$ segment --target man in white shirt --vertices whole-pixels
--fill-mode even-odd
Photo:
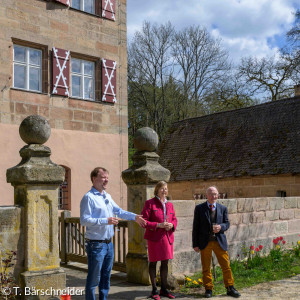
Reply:
[[[142,227],[146,226],[146,221],[139,215],[123,210],[115,203],[110,195],[105,191],[108,185],[109,173],[104,167],[96,167],[91,173],[91,179],[93,186],[89,192],[85,194],[80,203],[80,224],[86,227],[86,250],[88,257],[88,272],[86,284],[85,295],[86,300],[95,300],[95,290],[98,285],[99,291],[99,300],[106,300],[110,286],[110,276],[113,264],[114,252],[111,240],[114,234],[114,225],[118,224],[118,219],[114,215],[127,220],[134,220]]]

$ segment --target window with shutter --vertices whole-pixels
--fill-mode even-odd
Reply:
[[[114,103],[116,102],[116,67],[117,63],[114,61],[106,59],[102,59],[102,101]]]
[[[52,52],[52,94],[64,96],[69,96],[69,63],[70,51],[65,50],[53,47]]]
[[[55,0],[55,1],[63,4],[67,6],[68,6],[72,5],[70,3],[71,0]]]
[[[116,0],[102,0],[102,17],[107,19],[115,21],[115,14]]]
[[[90,100],[95,100],[95,62],[74,58],[72,56],[71,63],[71,96],[73,97]]]

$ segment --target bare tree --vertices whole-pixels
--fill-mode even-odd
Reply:
[[[295,72],[295,62],[290,56],[286,55],[282,55],[277,60],[275,57],[263,58],[259,59],[254,57],[243,58],[239,67],[239,74],[248,86],[250,90],[254,93],[265,93],[267,99],[270,99],[270,95],[272,101],[277,100],[284,97],[290,97],[293,93],[293,75]]]
[[[210,94],[205,98],[205,102],[206,114],[223,111],[231,110],[258,104],[259,100],[254,98],[253,94],[240,78],[237,70],[233,69],[229,72],[222,78],[222,82],[219,82],[217,86],[212,87]]]
[[[288,40],[290,43],[298,48],[299,48],[300,44],[300,10],[298,9],[295,14],[295,22],[293,27],[287,32],[287,36]]]
[[[287,42],[285,45],[276,56],[266,57],[259,59],[255,57],[247,57],[242,59],[239,68],[239,74],[244,81],[248,86],[250,91],[257,94],[262,93],[266,99],[270,99],[273,101],[282,98],[292,96],[294,91],[293,87],[295,83],[299,85],[300,69],[300,12],[298,9],[295,14],[295,21],[293,26],[287,33]]]
[[[184,98],[182,105],[182,118],[185,118],[189,116],[189,108],[192,106],[198,106],[202,103],[204,97],[208,95],[213,87],[219,82],[226,72],[230,69],[230,65],[228,63],[228,53],[221,47],[220,40],[212,38],[206,28],[197,26],[190,26],[178,32],[174,36],[174,40],[172,48],[172,52],[175,60],[178,73],[177,77],[182,86]],[[198,111],[193,107],[192,111]]]
[[[231,66],[228,62],[228,53],[222,48],[220,40],[212,38],[206,29],[192,26],[176,32],[170,23],[163,25],[152,24],[145,22],[141,31],[136,33],[128,48],[128,87],[129,109],[129,135],[134,135],[136,129],[142,126],[149,126],[156,130],[161,140],[172,122],[181,120],[190,117],[195,117],[203,115],[212,110],[208,106],[213,105],[213,111],[245,106],[250,103],[249,99],[238,98],[241,88],[234,87],[228,76]],[[235,91],[234,97],[229,95]]]
[[[148,125],[152,127],[160,137],[164,130],[165,126],[167,108],[166,83],[172,73],[172,69],[173,65],[170,50],[172,43],[172,37],[174,33],[174,29],[170,22],[164,25],[152,25],[148,22],[145,22],[141,31],[136,33],[128,50],[128,74],[129,94],[130,100],[130,104],[132,111],[138,108],[145,111],[148,116]]]
[[[293,79],[298,85],[300,82],[300,30],[300,10],[298,9],[295,14],[295,20],[294,25],[287,33],[288,46],[283,49],[282,52],[288,61],[289,60],[293,61],[294,68]]]

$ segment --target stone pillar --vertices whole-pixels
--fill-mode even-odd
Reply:
[[[64,179],[64,168],[53,163],[50,159],[51,151],[49,147],[42,145],[47,141],[50,136],[51,130],[50,126],[46,119],[40,116],[29,116],[23,120],[19,128],[19,132],[22,139],[27,145],[20,150],[21,162],[16,166],[7,170],[7,182],[11,183],[14,187],[14,204],[23,207],[24,215],[24,249],[25,255],[23,272],[20,275],[21,288],[29,287],[36,289],[65,289],[66,281],[65,273],[60,267],[58,240],[58,191],[59,185]],[[37,295],[39,296],[25,296],[24,299],[47,299],[48,296]]]
[[[155,184],[161,180],[168,181],[170,177],[170,171],[161,166],[158,162],[159,156],[154,152],[157,148],[158,144],[158,137],[155,131],[147,127],[145,127],[138,130],[134,138],[134,146],[137,150],[133,157],[133,166],[130,168],[122,172],[122,177],[128,188],[128,210],[135,213],[140,214],[144,206],[145,201],[153,197]],[[130,222],[128,230],[128,253],[126,257],[127,278],[129,282],[145,284],[150,284],[148,272],[148,266],[147,243],[143,238],[145,229],[139,227],[137,224]]]

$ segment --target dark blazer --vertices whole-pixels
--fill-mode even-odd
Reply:
[[[211,224],[209,214],[209,208],[206,201],[205,203],[200,204],[195,207],[194,216],[192,237],[193,243],[193,248],[198,247],[202,250],[206,247],[209,241],[209,236],[211,228]],[[226,235],[223,233],[229,228],[230,224],[228,218],[227,207],[224,206],[216,202],[216,223],[221,225],[221,230],[216,235],[217,240],[219,244],[223,250],[227,251],[227,242]]]
[[[175,214],[174,208],[172,203],[168,202],[166,204],[166,213],[168,220],[168,222],[174,224],[174,228],[168,231],[162,228],[157,228],[157,223],[164,223],[164,215],[163,206],[161,202],[158,198],[154,197],[154,198],[147,200],[141,213],[143,217],[147,222],[146,227],[145,225],[146,230],[143,238],[153,241],[158,241],[166,235],[168,236],[169,244],[173,244],[174,240],[174,236],[173,232],[175,231],[177,224],[177,220]]]

